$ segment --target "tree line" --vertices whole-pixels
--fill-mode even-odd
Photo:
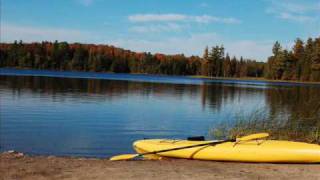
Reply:
[[[266,66],[265,76],[269,79],[294,80],[309,81],[320,81],[320,37],[314,39],[310,38],[304,43],[301,39],[297,39],[291,51],[282,48],[279,42],[275,43],[272,50],[273,55],[269,57]]]
[[[234,77],[238,78],[245,77],[265,77],[269,79],[316,81],[320,81],[320,38],[312,39],[310,38],[305,45],[302,40],[297,39],[292,51],[284,50],[278,42],[275,43],[273,49],[273,55],[269,57],[267,63],[257,61],[249,59],[231,57],[226,53],[223,46],[206,47],[204,51],[203,57],[195,56],[187,57],[182,54],[170,55],[132,52],[132,51],[107,45],[83,44],[76,43],[58,42],[23,43],[22,41],[11,43],[0,43],[0,67],[7,67],[26,68],[56,70],[84,71],[103,72],[126,73],[141,73],[154,74],[177,75],[199,75],[213,77]]]

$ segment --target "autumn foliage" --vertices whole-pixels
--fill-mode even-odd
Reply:
[[[57,70],[80,71],[106,72],[123,73],[139,73],[154,74],[177,75],[200,75],[214,77],[266,77],[270,79],[316,81],[320,81],[320,38],[313,39],[309,39],[305,45],[302,41],[298,39],[292,51],[283,50],[280,44],[276,42],[273,49],[273,56],[269,57],[267,64],[248,59],[232,57],[225,53],[223,46],[217,46],[205,49],[203,57],[193,56],[187,57],[182,54],[172,55],[156,54],[135,52],[107,45],[83,44],[76,43],[70,44],[66,42],[60,42],[22,43],[24,42],[4,43],[0,43],[0,57],[1,55],[0,67],[30,68],[37,69]]]

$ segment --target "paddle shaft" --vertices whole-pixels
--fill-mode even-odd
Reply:
[[[140,154],[137,155],[140,156],[152,154],[162,153],[165,152],[178,150],[191,148],[196,147],[208,145],[215,145],[227,142],[235,142],[235,140],[231,139],[233,140],[228,140],[218,141],[206,143],[199,144],[187,146],[174,148],[162,150],[149,152]]]

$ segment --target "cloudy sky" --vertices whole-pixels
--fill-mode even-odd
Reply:
[[[230,55],[242,56],[263,61],[271,54],[272,44],[277,40],[281,42],[285,48],[291,48],[292,44],[297,37],[304,39],[308,37],[316,37],[320,35],[320,0],[26,0],[1,0],[1,42],[12,42],[17,39],[29,42],[46,40],[104,44],[110,44],[132,50],[137,51],[159,52],[169,54],[182,53],[186,55],[202,55],[204,47],[223,44]]]

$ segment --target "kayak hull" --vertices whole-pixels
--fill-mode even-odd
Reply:
[[[320,163],[320,145],[297,142],[269,140],[256,140],[254,141],[249,141],[234,143],[236,142],[226,142],[221,144],[196,147],[184,149],[165,152],[154,155],[146,156],[153,159],[155,158],[164,157],[191,159],[206,160],[225,161],[248,162],[256,162],[279,163]],[[206,143],[211,141],[195,141],[179,140],[157,139],[151,139],[147,140],[141,140],[134,142],[133,147],[139,153],[143,153],[188,146]]]

